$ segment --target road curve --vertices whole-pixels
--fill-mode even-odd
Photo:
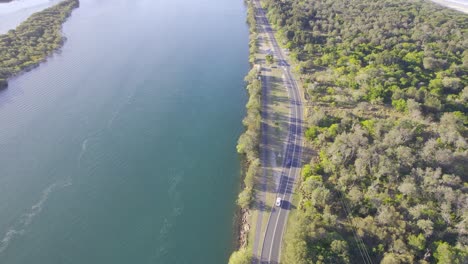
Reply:
[[[254,0],[256,10],[258,19],[257,23],[261,25],[261,29],[267,34],[272,46],[272,54],[282,69],[283,73],[283,80],[288,92],[291,112],[290,115],[289,130],[282,171],[279,182],[276,197],[281,197],[283,202],[279,208],[272,204],[272,210],[269,217],[262,245],[260,257],[260,263],[278,264],[280,260],[280,256],[282,240],[291,204],[291,198],[294,184],[300,170],[300,166],[302,153],[302,129],[303,117],[302,98],[297,84],[291,73],[290,65],[286,61],[282,50],[279,46],[276,40],[271,27],[261,6],[259,0]]]

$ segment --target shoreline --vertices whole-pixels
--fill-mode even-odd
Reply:
[[[16,0],[12,0],[14,1],[0,3],[0,21],[3,21],[0,24],[0,35],[6,34],[11,30],[15,30],[20,24],[28,19],[32,15],[45,9],[49,8],[58,4],[65,0],[22,0],[20,1]]]
[[[468,14],[468,0],[466,3],[458,1],[442,0],[430,0],[434,3],[442,6],[448,8]]]
[[[250,69],[245,78],[246,87],[249,97],[246,107],[246,114],[242,122],[245,128],[238,141],[237,151],[241,156],[241,169],[240,186],[237,202],[237,207],[234,218],[234,232],[235,246],[228,263],[236,263],[240,259],[251,259],[251,255],[249,252],[249,233],[251,229],[250,219],[251,217],[251,212],[250,208],[254,197],[254,180],[258,172],[259,165],[260,131],[261,121],[260,117],[261,105],[261,82],[257,77],[258,73],[254,63],[255,55],[258,52],[256,32],[257,24],[256,26],[255,13],[252,1],[246,0],[244,2],[247,7],[247,23],[249,27],[249,57]]]
[[[245,226],[247,217],[250,215],[248,211],[245,210],[238,205],[235,210],[233,222],[233,234],[234,234],[232,243],[232,247],[233,251],[238,250],[243,246],[246,241],[246,236],[244,232],[243,233]],[[240,160],[241,165],[240,178],[241,184],[239,187],[239,193],[246,187],[243,183],[246,173],[246,168],[248,167],[248,163],[244,157],[241,157]],[[237,199],[236,202],[237,204]]]

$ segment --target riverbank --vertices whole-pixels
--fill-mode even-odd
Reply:
[[[248,242],[251,229],[251,215],[250,208],[255,194],[254,187],[255,177],[259,174],[260,170],[259,143],[260,145],[261,109],[261,101],[262,83],[259,77],[259,68],[255,66],[255,55],[258,51],[257,40],[257,23],[255,17],[255,11],[251,1],[244,1],[247,5],[247,22],[249,26],[249,60],[251,68],[245,79],[247,92],[248,90],[249,99],[246,105],[247,113],[243,121],[245,127],[245,131],[239,138],[237,146],[237,152],[242,155],[242,174],[241,191],[238,196],[237,205],[239,206],[236,223],[237,249],[230,257],[229,263],[239,263],[243,261],[249,262],[252,257],[249,248]]]
[[[268,220],[268,216],[272,209],[271,205],[275,203],[278,181],[281,177],[282,165],[284,161],[284,154],[286,150],[291,113],[291,107],[282,68],[278,66],[276,59],[268,61],[267,59],[272,49],[272,44],[267,30],[263,29],[265,25],[255,6],[253,1],[249,2],[248,14],[249,24],[253,33],[250,37],[250,53],[249,60],[253,68],[249,78],[257,76],[260,99],[258,103],[260,108],[260,134],[255,146],[258,152],[258,158],[252,167],[247,173],[246,177],[253,187],[252,191],[248,188],[244,188],[245,197],[241,196],[243,198],[248,197],[248,207],[243,219],[243,224],[238,228],[245,233],[241,237],[244,243],[238,252],[234,253],[231,259],[231,263],[238,263],[242,260],[247,261],[258,260]]]
[[[15,29],[10,31],[6,34],[0,36],[0,54],[2,58],[0,65],[1,70],[0,75],[0,89],[5,89],[8,85],[8,78],[12,77],[37,66],[55,51],[62,47],[65,40],[61,32],[61,26],[71,14],[73,10],[79,6],[79,0],[66,0],[54,6],[32,15]]]

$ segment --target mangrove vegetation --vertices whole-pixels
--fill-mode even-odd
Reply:
[[[15,29],[10,31],[6,34],[0,35],[0,89],[7,87],[7,79],[25,70],[32,68],[45,60],[46,58],[63,45],[64,39],[61,32],[62,24],[70,15],[73,9],[79,6],[79,0],[66,0],[54,6],[32,15]]]

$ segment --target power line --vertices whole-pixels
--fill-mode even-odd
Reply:
[[[352,229],[353,235],[356,242],[358,246],[358,249],[365,263],[373,264],[372,259],[371,259],[366,246],[365,245],[362,239],[357,233],[356,229],[350,217],[351,213],[350,209],[346,201],[345,200],[344,195],[340,190],[339,192],[339,196],[346,214],[347,218],[348,221]]]

